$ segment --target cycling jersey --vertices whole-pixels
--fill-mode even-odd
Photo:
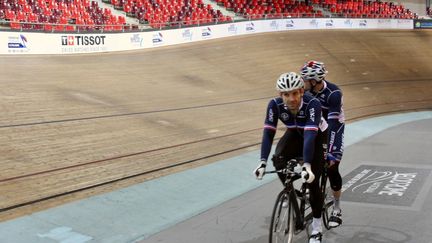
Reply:
[[[261,160],[267,160],[270,153],[277,126],[278,120],[280,120],[285,124],[288,129],[296,129],[303,137],[303,161],[311,164],[314,153],[314,141],[320,125],[322,112],[320,101],[310,95],[305,93],[301,102],[300,108],[296,115],[292,114],[286,106],[285,106],[281,97],[275,98],[269,101],[264,127],[261,149]],[[322,123],[320,127],[324,127]],[[325,128],[321,129],[325,131]]]
[[[328,132],[329,139],[328,140],[328,152],[336,158],[336,160],[340,161],[342,157],[344,146],[343,147],[344,125],[343,96],[342,92],[338,86],[334,84],[324,80],[324,86],[322,90],[317,93],[310,91],[310,93],[320,101],[322,107],[323,117],[328,123],[329,127]]]

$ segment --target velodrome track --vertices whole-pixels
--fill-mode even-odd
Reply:
[[[381,31],[297,31],[241,37],[143,51],[93,55],[59,56],[1,56],[0,61],[0,84],[2,115],[0,122],[1,136],[0,213],[1,220],[7,220],[46,208],[109,191],[253,150],[257,149],[260,140],[264,110],[269,98],[275,95],[274,82],[280,73],[297,69],[308,59],[324,60],[330,72],[328,78],[341,86],[345,94],[344,100],[348,122],[375,115],[403,111],[431,109],[432,74],[430,46],[432,31]]]
[[[342,206],[343,214],[343,225],[337,229],[323,230],[325,243],[429,243],[432,233],[429,229],[432,197],[431,150],[432,140],[426,139],[432,135],[432,112],[413,112],[372,118],[349,124],[346,128],[346,147],[341,172],[344,181]],[[257,187],[218,205],[195,211],[194,217],[185,217],[179,220],[178,213],[174,214],[162,224],[162,220],[155,220],[153,224],[163,225],[165,230],[149,232],[137,243],[169,243],[182,242],[197,243],[201,242],[214,243],[225,242],[248,243],[259,243],[268,242],[269,228],[275,197],[282,187],[280,181],[266,176],[262,181],[249,184]],[[214,180],[225,178],[225,186],[230,184],[242,188],[242,181],[250,179],[243,175],[241,167],[252,170],[256,165],[247,161],[251,156],[258,156],[258,153],[252,153],[218,163],[222,166],[209,166],[197,168],[201,174],[211,175],[213,170],[219,174],[210,178]],[[177,196],[165,197],[181,199],[168,208],[165,202],[165,210],[156,211],[160,215],[168,215],[164,212],[180,208],[188,208],[186,200],[182,200],[180,195],[186,193],[189,198],[201,200],[203,204],[211,205],[208,198],[217,198],[213,194],[220,195],[223,190],[208,183],[207,188],[211,192],[204,197],[198,193],[187,193],[187,191],[199,191],[200,186],[189,186],[170,191]],[[294,242],[307,242],[307,237],[304,231],[295,236]],[[177,174],[170,180],[187,181]],[[167,223],[176,219],[180,222],[171,227]],[[199,174],[187,171],[179,174]],[[236,178],[231,178],[228,174],[234,174]],[[49,218],[41,214],[40,219]],[[106,198],[113,198],[112,194]]]
[[[119,190],[77,201],[5,222],[0,224],[1,242],[28,243],[72,242],[77,243],[101,242],[108,243],[131,242],[137,243],[218,242],[239,242],[258,243],[267,241],[270,215],[275,195],[281,188],[280,183],[271,176],[267,176],[261,181],[256,181],[249,172],[257,165],[255,159],[260,151],[254,151],[210,164],[151,180]],[[347,125],[345,157],[341,172],[344,178],[344,224],[339,229],[324,231],[326,243],[359,242],[363,243],[402,242],[428,243],[431,236],[429,226],[432,179],[430,160],[431,154],[430,150],[431,140],[423,139],[431,136],[432,111],[424,111],[381,116],[355,122]],[[295,242],[305,242],[305,233],[297,235]]]

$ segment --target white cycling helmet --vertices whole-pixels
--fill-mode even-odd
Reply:
[[[324,65],[324,63],[316,61],[309,61],[303,66],[301,70],[301,74],[304,80],[315,80],[316,82],[320,82],[323,80],[327,73],[327,71]]]
[[[276,88],[279,92],[284,92],[291,91],[297,89],[304,88],[304,82],[302,77],[298,74],[294,72],[291,72],[287,73],[283,73],[279,78],[277,81]]]

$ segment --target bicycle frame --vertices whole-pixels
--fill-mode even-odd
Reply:
[[[300,231],[304,229],[305,223],[306,219],[309,215],[306,215],[306,218],[305,217],[306,200],[305,196],[306,192],[306,183],[302,183],[301,189],[297,191],[292,183],[301,177],[297,178],[291,178],[286,180],[285,183],[285,189],[283,190],[286,190],[290,199],[290,202],[292,202],[294,210],[296,222],[296,231],[300,230]],[[313,215],[311,214],[310,214],[311,217]]]

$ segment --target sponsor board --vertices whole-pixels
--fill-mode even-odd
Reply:
[[[9,53],[25,53],[29,51],[30,50],[29,47],[28,39],[25,35],[21,34],[18,35],[8,36],[7,48]]]
[[[313,19],[309,21],[309,26],[313,28],[318,28],[319,22],[317,19]]]
[[[417,19],[415,20],[414,21],[414,28],[417,29],[432,29],[432,20],[428,19],[430,20]],[[398,24],[402,24],[404,23],[398,22]]]
[[[207,39],[212,37],[212,29],[209,27],[205,27],[207,28],[202,28],[201,31],[201,35],[202,39]]]
[[[368,21],[363,19],[359,21],[359,27],[365,28],[368,27]]]
[[[62,54],[89,53],[132,50],[150,48],[155,48],[166,45],[172,45],[208,39],[219,38],[255,33],[262,33],[274,31],[285,30],[327,29],[330,28],[355,28],[375,29],[379,28],[400,29],[413,29],[414,25],[412,20],[405,19],[401,20],[391,19],[389,23],[388,20],[379,20],[371,19],[363,20],[361,26],[358,19],[331,19],[321,18],[317,19],[275,19],[251,21],[245,21],[208,26],[200,26],[175,29],[138,32],[116,33],[52,33],[14,32],[0,31],[0,54]]]
[[[152,42],[153,46],[155,46],[160,45],[164,43],[164,37],[162,33],[163,32],[156,32],[158,33],[153,33],[152,38]]]
[[[288,19],[287,21],[286,19],[285,26],[287,29],[293,29],[295,28],[295,24],[294,20],[290,19]]]
[[[270,30],[279,30],[279,22],[276,20],[272,20],[270,23]]]
[[[382,24],[387,25],[391,24],[391,20],[389,19],[378,19],[378,24]]]
[[[326,20],[325,25],[326,28],[333,28],[334,26],[334,22],[331,18],[330,20]]]
[[[130,36],[130,43],[133,45],[131,46],[138,47],[142,47],[143,45],[143,39],[139,33],[137,34],[133,34],[131,38]]]
[[[248,22],[250,23],[246,23],[245,28],[246,32],[255,32],[256,30],[255,24],[252,22]]]
[[[97,36],[79,35],[70,35],[68,36],[62,36],[61,39],[62,46],[90,46],[105,45],[105,40],[106,36],[104,35]]]
[[[353,21],[350,19],[346,19],[344,22],[344,27],[352,28],[353,26]]]
[[[380,28],[387,28],[391,27],[392,23],[393,22],[389,19],[378,19],[377,23],[377,27]]]
[[[61,53],[88,53],[95,52],[108,51],[108,48],[104,45],[106,45],[106,35],[61,35]]]
[[[344,183],[342,187],[343,197],[344,201],[379,204],[398,206],[410,206],[412,205],[430,173],[430,169],[422,169],[403,167],[373,166],[371,165],[362,165],[343,178]]]
[[[238,32],[238,28],[237,24],[229,24],[228,26],[228,30],[227,28],[229,34],[232,35],[236,35]]]
[[[191,29],[184,29],[181,34],[181,37],[183,41],[192,41],[193,35],[193,30]]]

